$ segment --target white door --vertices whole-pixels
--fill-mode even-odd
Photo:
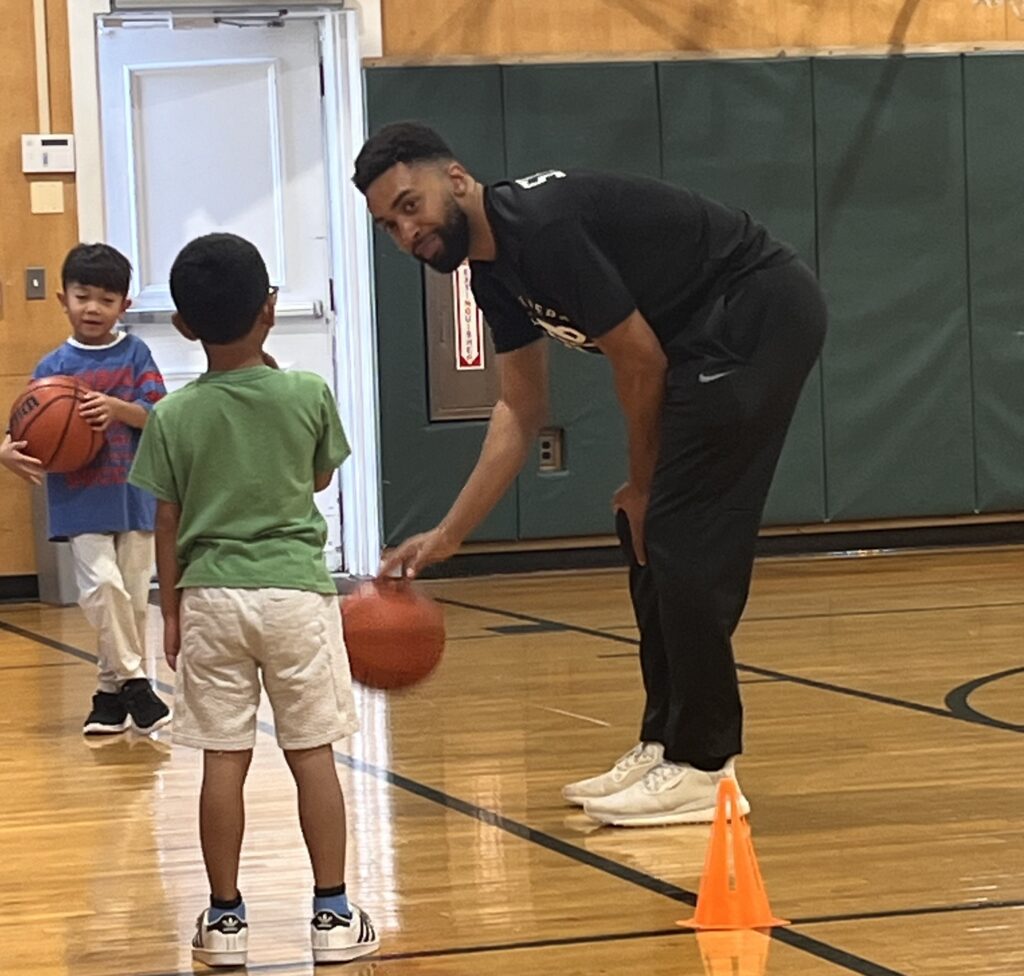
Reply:
[[[280,287],[276,324],[267,345],[282,367],[317,372],[335,389],[334,315],[332,305],[319,29],[315,21],[304,19],[259,19],[217,24],[210,18],[124,20],[116,18],[101,19],[98,46],[107,239],[133,261],[133,307],[128,326],[149,344],[171,390],[180,387],[206,369],[202,349],[181,339],[170,324],[169,269],[178,250],[193,237],[213,231],[231,231],[254,242],[265,258],[272,283]],[[329,527],[328,562],[332,570],[340,568],[342,545],[341,510],[337,477],[316,499]]]

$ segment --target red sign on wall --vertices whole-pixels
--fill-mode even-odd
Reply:
[[[462,263],[452,276],[453,284],[455,338],[456,359],[454,364],[457,371],[483,370],[485,368],[483,332],[484,326],[483,315],[476,303],[471,290],[471,273],[468,263]]]

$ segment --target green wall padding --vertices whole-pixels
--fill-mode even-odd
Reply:
[[[977,507],[981,512],[1024,510],[1024,263],[1020,243],[1024,226],[1024,182],[1020,168],[1024,157],[1024,131],[1019,96],[1024,87],[1024,55],[974,55],[964,58],[966,130],[975,437],[977,468]]]
[[[487,182],[549,168],[579,167],[657,175],[748,210],[817,266],[830,306],[830,332],[822,362],[807,384],[770,495],[765,520],[770,525],[1024,510],[1024,329],[1024,278],[1018,266],[1024,136],[1015,97],[1024,83],[1024,54],[884,58],[374,69],[366,72],[371,129],[397,118],[419,117],[439,127],[474,172]],[[430,526],[446,509],[478,455],[484,423],[428,423],[421,273],[417,265],[380,239],[375,248],[380,347],[385,522],[388,541]],[[608,498],[627,473],[624,426],[606,361],[549,344],[552,362],[552,424],[566,429],[567,472],[539,475],[535,458],[477,538],[500,539],[606,534],[611,526]]]
[[[510,176],[517,177],[548,168],[597,168],[654,177],[660,174],[659,128],[656,71],[651,63],[528,65],[503,68],[507,163]]]
[[[813,105],[811,68],[809,60],[782,61],[725,61],[663,64],[658,67],[662,126],[663,170],[665,179],[749,212],[779,238],[793,245],[812,269],[816,266]],[[767,503],[764,522],[770,524],[792,524],[824,521],[826,513],[820,370],[815,368],[808,380],[791,427]]]
[[[664,178],[706,194],[722,202],[745,210],[770,228],[773,234],[793,245],[813,269],[816,259],[814,179],[814,130],[811,68],[809,60],[781,61],[724,61],[662,64],[658,67],[661,110]]]
[[[478,456],[485,428],[484,422],[429,423],[422,269],[414,259],[400,252],[387,237],[377,230],[374,245],[381,421],[384,535],[389,545],[434,525],[450,506]],[[486,181],[502,178],[504,171],[500,68],[494,67],[376,69],[366,73],[368,115],[371,132],[389,122],[416,118],[437,128],[469,168]],[[518,531],[515,493],[510,491],[472,538],[479,539],[514,539]]]
[[[908,57],[881,59],[824,59],[813,62],[817,159],[819,270],[833,312],[823,360],[828,515],[834,520],[953,514],[973,510],[974,483],[967,300],[961,67],[958,58]]]
[[[655,67],[649,64],[515,66],[504,69],[505,141],[509,176],[521,177],[541,169],[582,168],[658,176],[660,167],[658,103]],[[522,539],[607,534],[612,532],[611,496],[627,475],[625,426],[615,393],[609,364],[602,357],[567,349],[549,341],[550,365],[551,425],[564,429],[566,471],[539,474],[535,457],[519,479],[519,532]]]

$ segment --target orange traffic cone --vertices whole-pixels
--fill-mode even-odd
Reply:
[[[768,956],[771,939],[767,934],[753,930],[736,930],[732,931],[699,931],[696,935],[706,976],[766,976]]]
[[[739,793],[736,782],[730,778],[722,778],[718,787],[716,811],[694,918],[677,923],[683,926],[701,929],[747,929],[768,928],[789,923],[772,915],[754,852],[749,824],[738,812]],[[732,869],[730,874],[730,839],[731,837]]]

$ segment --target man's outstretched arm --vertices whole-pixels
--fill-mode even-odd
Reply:
[[[501,393],[491,415],[481,453],[474,468],[451,508],[438,525],[430,531],[411,537],[395,548],[384,552],[379,573],[384,576],[399,572],[414,578],[425,566],[442,561],[455,553],[465,539],[491,512],[514,481],[527,460],[532,445],[547,416],[548,378],[546,344],[540,339],[524,347],[499,355],[497,359]]]

